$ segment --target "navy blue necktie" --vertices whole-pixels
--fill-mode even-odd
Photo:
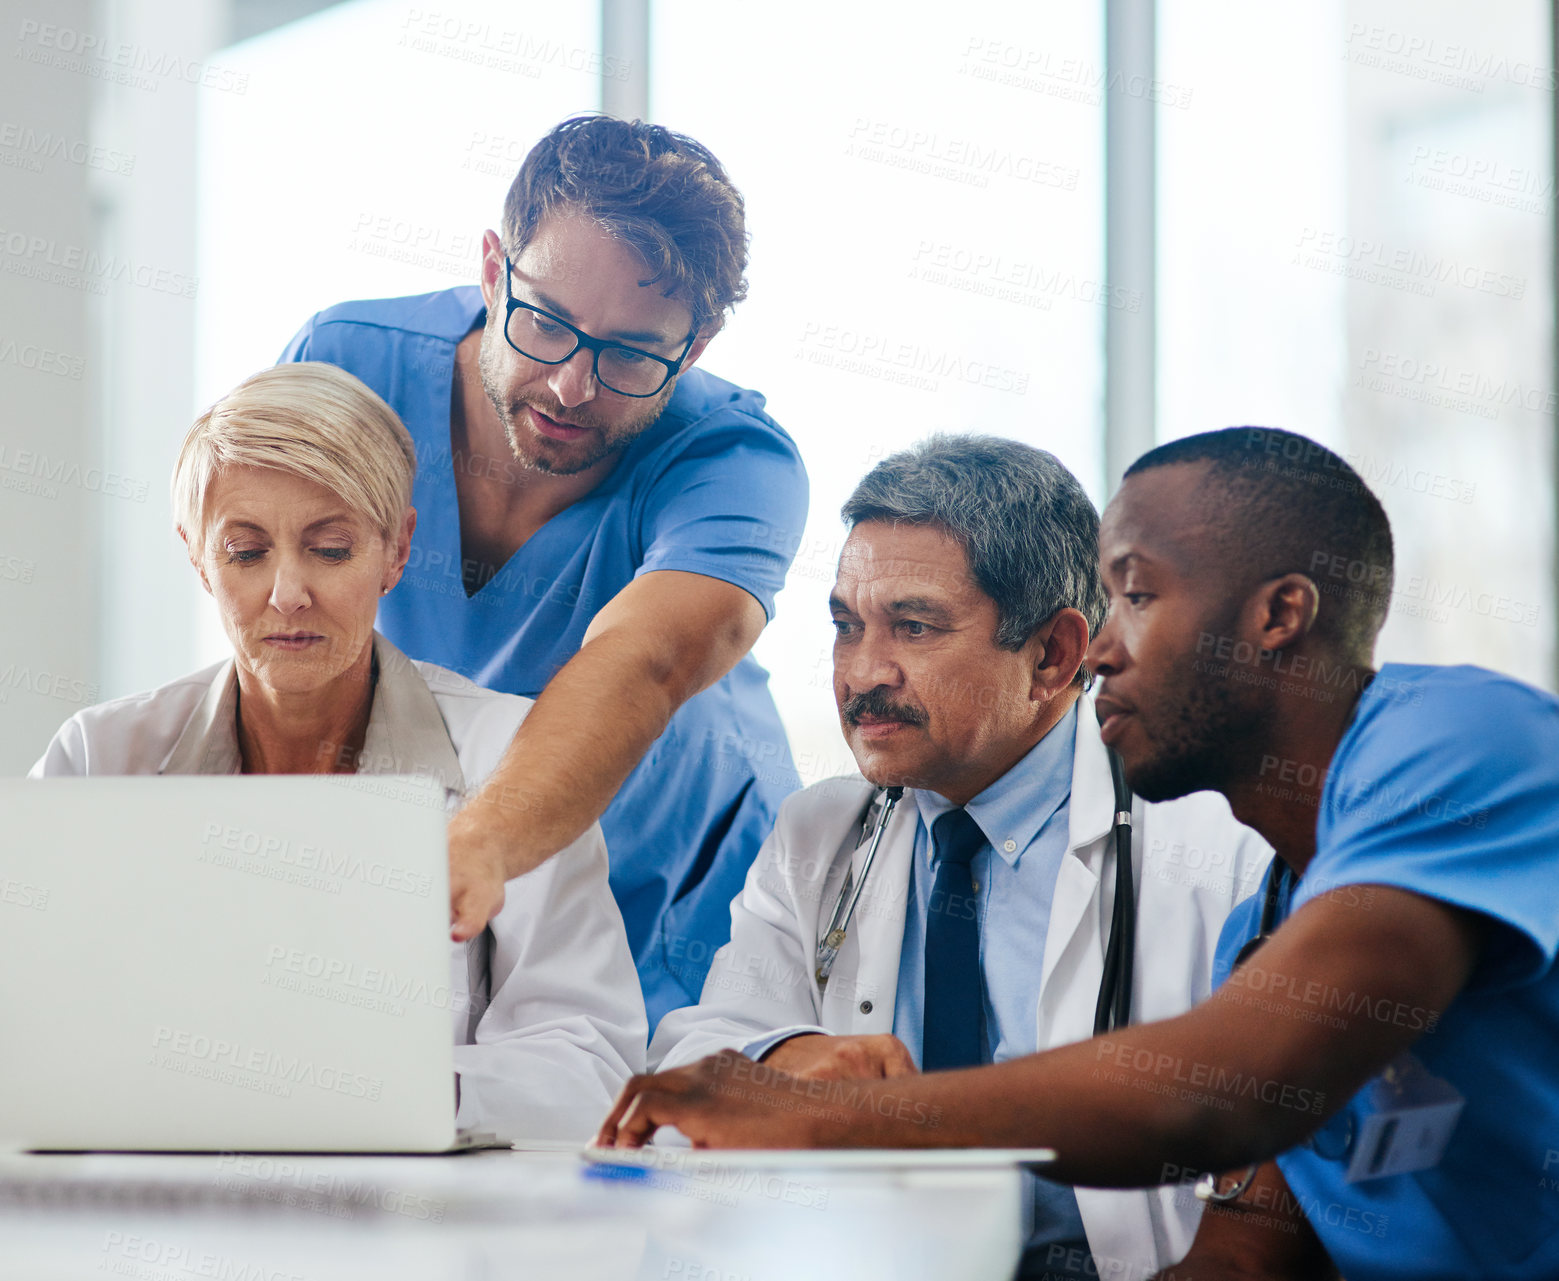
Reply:
[[[938,857],[926,924],[922,1069],[927,1072],[977,1065],[983,1061],[983,985],[980,971],[978,915],[970,861],[985,843],[984,835],[968,811],[960,807],[940,816],[932,826],[932,840]]]

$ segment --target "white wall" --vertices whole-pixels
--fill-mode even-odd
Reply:
[[[104,374],[89,333],[102,281],[85,272],[52,265],[74,260],[95,244],[89,198],[94,176],[80,148],[91,135],[92,80],[51,67],[52,52],[37,42],[21,42],[22,57],[8,57],[0,81],[0,727],[0,772],[19,773],[38,755],[60,722],[97,694],[99,674],[96,659],[100,565],[98,534],[108,509],[126,502],[104,494],[90,401]],[[80,0],[48,5],[49,21],[83,29],[90,23],[91,6]],[[0,28],[13,33],[44,13],[44,5],[0,3]]]

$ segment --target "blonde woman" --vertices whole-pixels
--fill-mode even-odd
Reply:
[[[451,811],[493,770],[530,706],[530,700],[485,690],[452,671],[408,659],[373,629],[378,599],[396,584],[406,565],[417,514],[409,504],[416,462],[410,437],[392,409],[354,377],[330,364],[302,363],[269,368],[240,384],[197,420],[184,441],[172,478],[176,522],[194,569],[216,602],[234,657],[154,690],[85,709],[65,723],[31,773],[35,777],[94,774],[409,773],[434,777],[444,786]],[[621,918],[610,893],[605,845],[597,825],[570,848],[507,886],[506,904],[483,934],[451,951],[451,985],[461,1125],[518,1138],[586,1139],[628,1076],[643,1069],[647,1018]]]

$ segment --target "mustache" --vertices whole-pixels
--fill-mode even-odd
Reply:
[[[882,687],[876,687],[870,690],[850,696],[841,707],[841,715],[848,724],[855,725],[861,716],[868,715],[881,720],[896,720],[912,726],[923,726],[927,719],[924,711],[912,705],[894,703]]]

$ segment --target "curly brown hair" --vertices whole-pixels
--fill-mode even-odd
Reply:
[[[746,297],[747,238],[743,198],[713,154],[695,140],[660,126],[591,113],[567,118],[547,133],[528,154],[506,196],[502,229],[507,250],[515,257],[524,250],[544,218],[555,213],[582,214],[641,254],[651,273],[640,285],[662,284],[665,296],[681,296],[691,308],[695,330],[703,330]]]

